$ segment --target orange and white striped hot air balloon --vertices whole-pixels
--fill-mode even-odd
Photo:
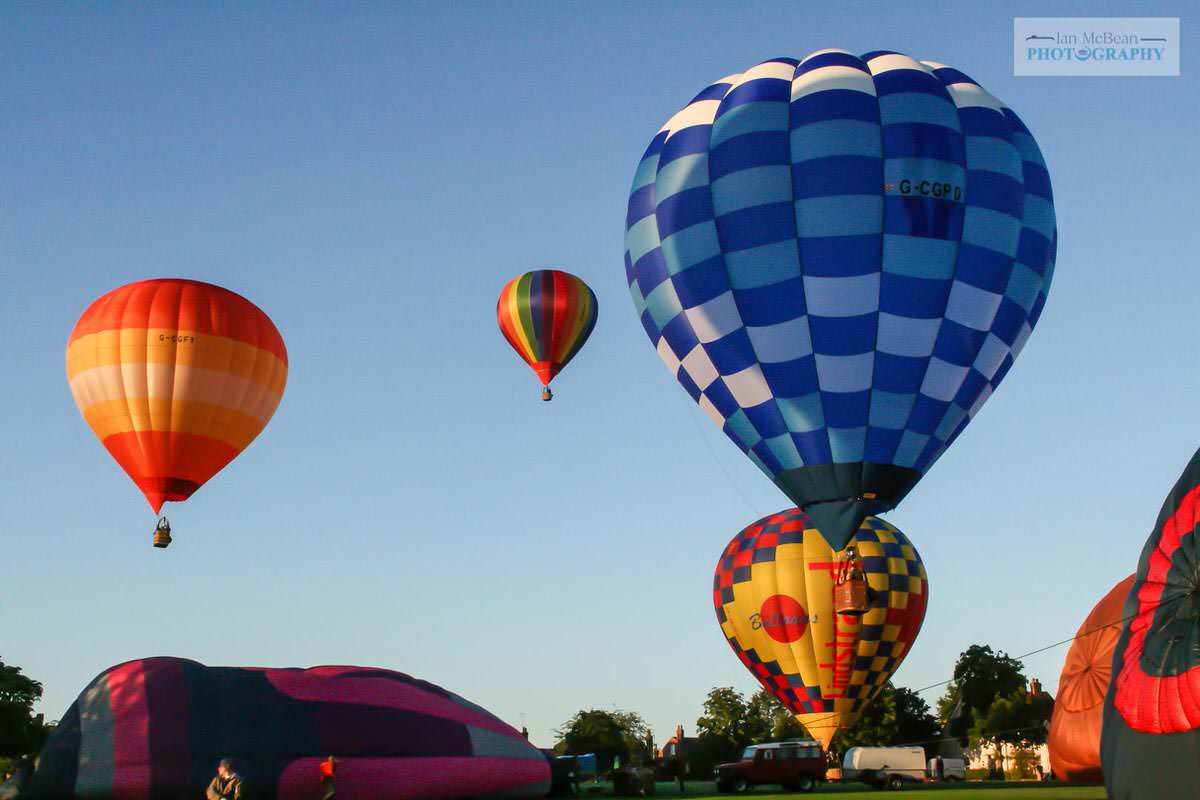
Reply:
[[[156,279],[129,284],[105,294],[88,307],[70,335],[66,358],[67,374],[74,399],[92,431],[140,489],[157,515],[165,501],[184,501],[240,453],[262,430],[281,401],[289,366],[283,339],[269,318],[255,304],[221,287],[188,279]],[[170,543],[169,528],[163,519],[155,536],[156,547]]]

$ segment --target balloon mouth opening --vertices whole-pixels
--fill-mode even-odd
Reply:
[[[157,515],[161,512],[162,505],[166,502],[180,502],[186,500],[199,488],[199,484],[189,480],[178,478],[147,478],[138,480],[137,484]]]

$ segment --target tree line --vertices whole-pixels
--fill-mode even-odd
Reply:
[[[23,674],[20,667],[7,665],[0,659],[0,779],[12,771],[18,764],[35,756],[41,749],[52,728],[44,719],[42,714],[34,714],[33,705],[41,698],[43,690],[41,683]]]
[[[928,756],[956,751],[958,747],[982,748],[991,743],[1009,743],[1021,748],[1044,744],[1054,700],[1043,692],[1031,691],[1022,662],[988,646],[976,644],[959,655],[952,677],[936,704],[936,714],[918,692],[887,682],[852,726],[837,732],[828,749],[838,759],[849,747],[916,745],[924,747]],[[762,688],[748,698],[732,687],[715,687],[705,697],[702,714],[695,722],[695,737],[687,742],[686,758],[693,776],[706,778],[715,764],[737,759],[746,746],[767,742],[810,737],[800,722],[771,694]],[[637,712],[590,709],[578,712],[557,730],[556,754],[596,754],[600,771],[611,769],[614,763],[654,765],[658,748],[643,718]]]

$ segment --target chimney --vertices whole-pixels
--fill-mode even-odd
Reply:
[[[675,735],[675,739],[676,743],[682,743],[684,736],[684,730],[682,724],[678,724],[676,728]]]
[[[1034,696],[1040,696],[1042,692],[1042,686],[1040,682],[1037,678],[1031,678],[1029,682],[1029,693]]]

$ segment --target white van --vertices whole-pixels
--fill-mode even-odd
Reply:
[[[851,747],[845,753],[841,779],[846,782],[863,782],[873,786],[900,789],[906,783],[925,781],[926,758],[923,747]]]
[[[946,781],[961,781],[965,780],[965,761],[960,758],[947,758],[943,757],[943,772],[942,779]],[[937,757],[928,760],[927,774],[931,779],[938,780],[937,767]]]

